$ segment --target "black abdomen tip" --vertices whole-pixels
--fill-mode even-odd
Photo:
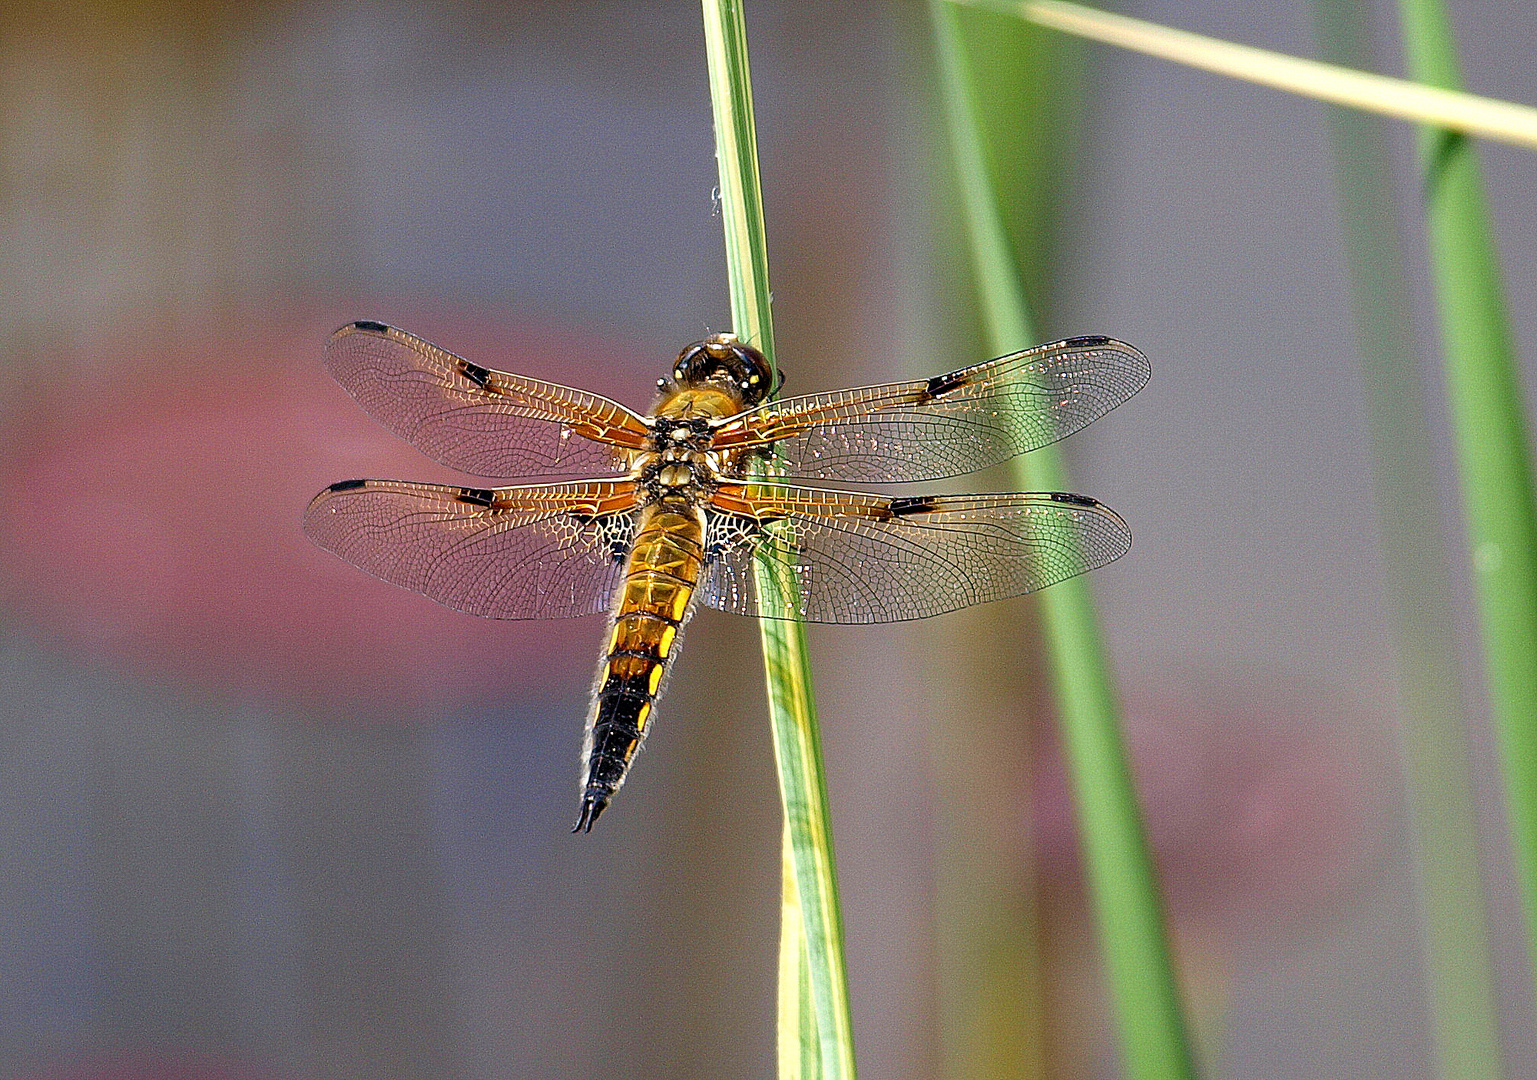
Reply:
[[[575,833],[589,833],[593,825],[606,807],[608,799],[587,795],[583,800],[578,821],[571,831]]]

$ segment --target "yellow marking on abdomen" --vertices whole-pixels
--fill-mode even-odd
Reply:
[[[594,705],[589,719],[585,756],[584,797],[602,805],[620,785],[647,729],[652,712],[703,568],[702,521],[694,515],[652,508],[643,513],[616,601],[613,628],[598,669]]]
[[[599,665],[594,704],[588,720],[584,750],[583,807],[577,830],[589,829],[622,782],[639,747],[704,568],[703,512],[688,507],[687,484],[668,484],[678,490],[667,496],[667,506],[653,505],[642,510],[613,611],[613,627]],[[687,387],[672,394],[653,412],[657,417],[726,417],[741,411],[742,399],[715,387]],[[631,465],[638,470],[658,457],[654,450],[634,454]],[[666,474],[669,482],[685,478],[680,467]]]

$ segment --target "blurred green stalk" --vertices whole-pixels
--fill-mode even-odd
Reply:
[[[1094,1053],[1076,1037],[1081,1026],[1064,1013],[1057,1024],[1048,1015],[1047,954],[1056,951],[1052,921],[1074,917],[1044,904],[1032,827],[1019,810],[1032,796],[1034,761],[1054,713],[1041,676],[1045,665],[1034,604],[989,605],[944,620],[934,628],[934,660],[958,679],[934,719],[938,840],[934,890],[941,1071],[942,1080],[1045,1080],[1055,1068],[1073,1076]],[[1055,295],[1053,265],[1066,206],[1071,204],[1084,104],[1084,44],[1006,14],[968,12],[959,19],[966,56],[988,79],[973,89],[979,131],[1029,309],[1042,313]],[[931,206],[912,208],[932,218],[943,262],[946,333],[970,339],[981,330],[971,322],[977,295],[961,262],[968,257],[952,169],[947,160]],[[933,27],[923,10],[924,53],[932,66]],[[931,66],[912,77],[938,89]],[[932,168],[934,147],[924,147],[924,165]],[[965,347],[980,357],[984,348],[978,339]],[[924,100],[938,106],[932,90]]]
[[[1371,115],[1337,107],[1329,110],[1339,182],[1343,230],[1357,320],[1359,346],[1374,455],[1374,481],[1397,656],[1403,754],[1411,824],[1415,841],[1430,1017],[1439,1075],[1445,1080],[1499,1080],[1502,1070],[1494,984],[1478,854],[1478,836],[1465,734],[1461,680],[1452,633],[1455,620],[1444,568],[1452,563],[1440,525],[1441,513],[1412,327],[1408,285],[1395,214],[1391,162],[1381,120]],[[1315,0],[1315,21],[1323,60],[1362,69],[1373,66],[1367,12],[1356,0]]]
[[[1195,1070],[1162,918],[1161,904],[1120,730],[1114,693],[1085,578],[1073,578],[1038,594],[1056,700],[1077,806],[1087,877],[1106,962],[1127,1073],[1136,1080],[1194,1078]],[[956,11],[947,0],[931,0],[941,81],[985,323],[993,353],[1004,353],[1034,341],[1020,278],[987,171]],[[1049,446],[1017,460],[1022,485],[1033,490],[1063,490],[1064,472],[1057,449]]]
[[[778,1077],[854,1080],[855,1068],[833,848],[804,625],[793,620],[759,619],[771,720],[784,814],[779,1005]],[[745,28],[741,0],[703,0],[706,50],[716,143],[733,327],[738,337],[758,347],[774,363],[767,256]],[[756,586],[763,595],[797,587],[760,562],[755,565]]]
[[[1529,957],[1537,961],[1537,506],[1534,501],[1529,442],[1497,255],[1474,147],[1466,136],[1426,127],[1421,135],[1429,241],[1443,338],[1445,376],[1462,487],[1467,533],[1481,624],[1489,700],[1500,743],[1516,865],[1527,917]],[[1460,76],[1446,11],[1436,0],[1399,0],[1407,67],[1411,77],[1431,85],[1459,89]]]

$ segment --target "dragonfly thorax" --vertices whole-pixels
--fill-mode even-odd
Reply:
[[[656,502],[669,497],[679,497],[691,501],[707,498],[716,483],[716,463],[707,451],[684,444],[679,444],[647,456],[638,464],[637,477],[642,489],[650,495],[650,501]]]
[[[709,448],[713,438],[710,417],[703,415],[685,417],[659,416],[653,419],[652,449],[660,455],[676,455],[680,453],[701,452]]]

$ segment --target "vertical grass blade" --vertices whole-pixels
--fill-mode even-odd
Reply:
[[[767,250],[742,0],[703,0],[706,51],[719,176],[721,208],[725,237],[726,265],[734,332],[760,349],[772,364],[774,360]]]
[[[1430,1023],[1442,1080],[1499,1080],[1502,1074],[1495,991],[1480,869],[1460,672],[1451,635],[1455,621],[1447,578],[1439,569],[1452,564],[1442,530],[1423,389],[1415,358],[1409,290],[1394,210],[1393,171],[1382,122],[1374,116],[1336,107],[1329,111],[1339,182],[1344,240],[1351,279],[1374,460],[1373,472],[1395,642],[1408,806],[1416,852]],[[1315,0],[1317,34],[1324,60],[1360,69],[1372,66],[1368,15],[1357,0]]]
[[[766,619],[759,621],[769,705],[785,820],[779,1003],[779,1076],[786,1077],[853,1080],[855,1069],[833,848],[804,626],[797,622]],[[772,364],[774,359],[765,227],[763,217],[745,26],[741,0],[703,0],[703,11],[733,324],[736,335],[760,348]],[[759,591],[767,594],[797,586],[773,575],[767,562],[755,566]]]
[[[1127,1073],[1136,1080],[1169,1080],[1194,1077],[1194,1065],[1162,920],[1161,905],[1121,735],[1113,689],[1085,578],[1075,578],[1040,593],[1043,627],[1078,812],[1087,876],[1106,962]],[[987,172],[956,11],[947,0],[931,0],[942,86],[984,319],[994,352],[1002,353],[1034,340],[1019,278]],[[1019,460],[1023,486],[1038,490],[1062,490],[1063,470],[1059,454],[1051,446]]]
[[[821,1075],[821,1048],[808,966],[802,913],[795,874],[794,847],[787,821],[782,834],[782,908],[779,965],[777,1050],[779,1080],[804,1080]]]
[[[1038,626],[1020,627],[1017,605],[990,605],[946,619],[936,627],[934,662],[953,671],[959,680],[934,720],[938,839],[935,864],[936,975],[941,1080],[1039,1080],[1086,1066],[1095,1052],[1074,1035],[1074,1024],[1053,1024],[1050,1013],[1057,998],[1047,984],[1056,922],[1075,916],[1043,903],[1038,850],[1017,809],[1032,787],[1032,771],[1051,723],[1048,694],[1040,692],[1042,665]],[[988,79],[974,86],[977,117],[999,207],[1031,311],[1041,313],[1053,297],[1053,270],[1071,202],[1083,120],[1085,44],[1006,14],[975,11],[959,20],[967,56]],[[960,268],[964,237],[953,180],[935,187],[929,212],[941,219],[947,332],[972,337],[978,329],[965,313],[976,295]],[[930,46],[925,82],[935,87]],[[1019,664],[1022,647],[1036,662]],[[922,26],[932,44],[932,27]]]
[[[1537,958],[1537,504],[1534,498],[1528,435],[1497,255],[1474,147],[1466,136],[1428,127],[1421,134],[1428,232],[1443,342],[1445,374],[1480,621],[1488,694],[1499,739],[1515,857],[1528,926],[1529,957]],[[1408,74],[1426,84],[1457,89],[1460,76],[1446,11],[1436,0],[1399,0]]]

